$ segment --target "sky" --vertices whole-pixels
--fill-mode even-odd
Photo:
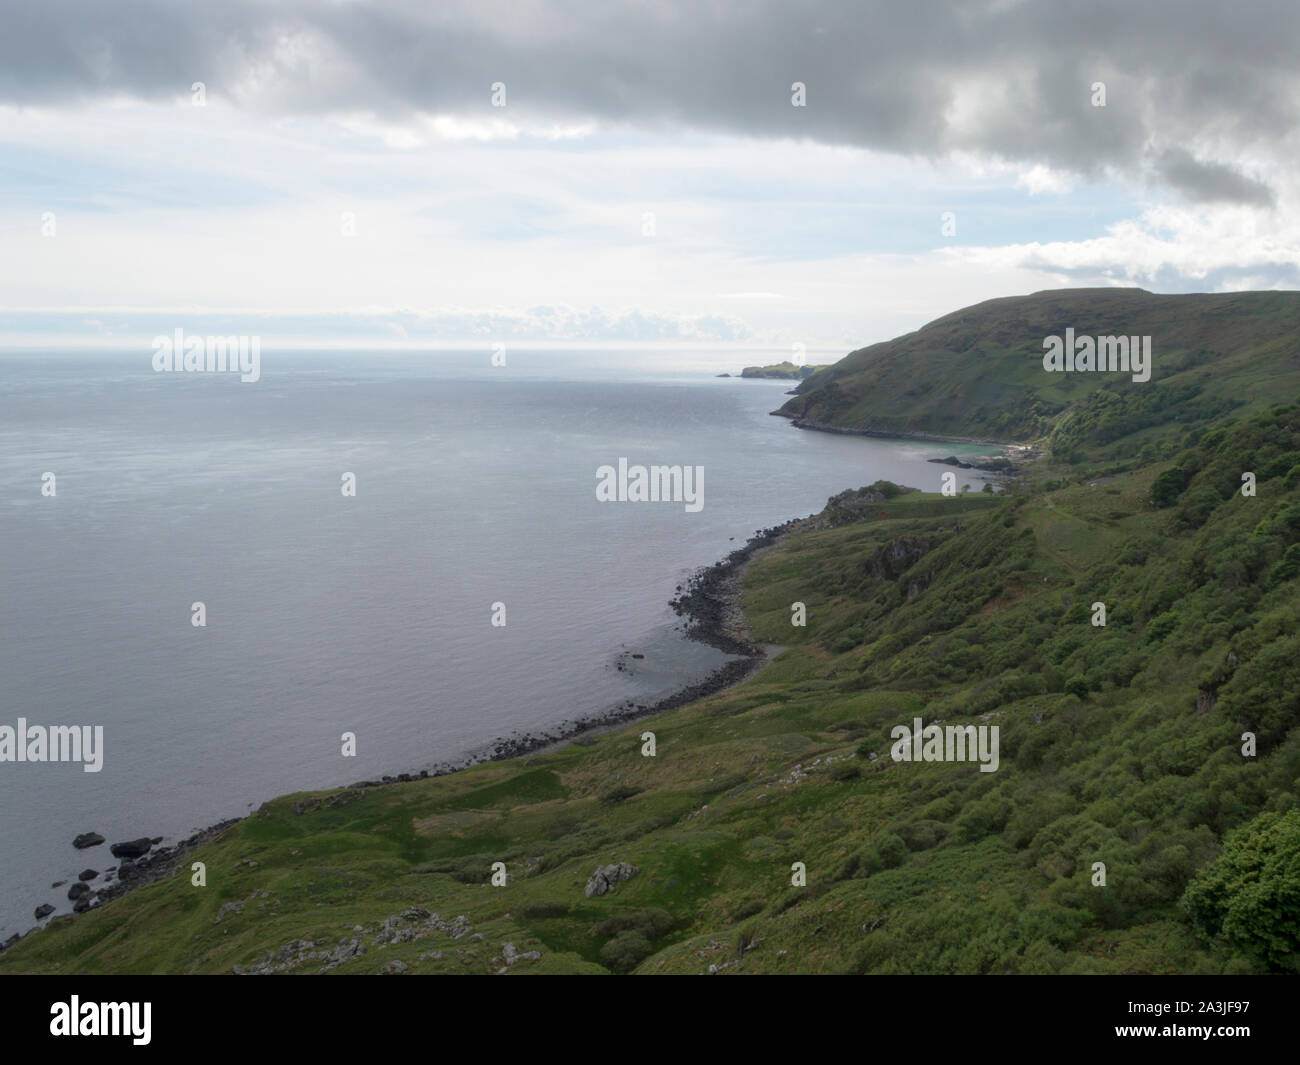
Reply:
[[[671,3],[338,0],[334,2],[5,0],[0,26],[0,345],[138,346],[175,329],[261,336],[265,344],[350,346],[667,345],[844,353],[982,300],[1066,286],[1136,285],[1158,293],[1300,287],[1300,167],[1296,167],[1300,74],[1300,7],[1291,0],[1091,0],[898,0],[887,2],[729,0]]]

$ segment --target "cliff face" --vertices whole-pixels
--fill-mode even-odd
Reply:
[[[1008,441],[1048,439],[1059,448],[1108,447],[1122,438],[1167,422],[1167,413],[1177,406],[1182,430],[1232,411],[1239,414],[1257,410],[1300,387],[1300,292],[1157,295],[1138,289],[1067,289],[988,301],[944,316],[913,333],[855,351],[801,383],[794,396],[777,412],[809,427],[888,434]],[[1044,369],[1045,338],[1066,336],[1069,329],[1077,338],[1151,337],[1150,380],[1135,382],[1133,373],[1104,371],[1050,372]]]

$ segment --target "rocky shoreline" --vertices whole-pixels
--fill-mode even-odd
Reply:
[[[74,900],[74,912],[51,917],[47,925],[70,922],[82,913],[101,906],[141,886],[173,876],[178,872],[181,859],[202,844],[219,837],[242,818],[224,820],[170,846],[159,846],[163,837],[145,838],[111,845],[110,852],[120,863],[102,873],[88,869],[82,873],[69,890],[68,897]],[[96,833],[83,833],[73,842],[79,851],[103,845],[105,839]],[[24,934],[14,933],[0,945],[1,952],[38,929],[33,928]],[[35,912],[39,922],[53,911],[53,907],[43,903]],[[104,879],[101,887],[92,890],[88,883],[102,875]],[[58,881],[52,887],[62,887],[67,881]]]
[[[1039,457],[1039,453],[1033,446],[989,439],[939,435],[916,432],[901,432],[837,426],[801,417],[779,409],[770,412],[770,415],[789,419],[793,427],[806,430],[844,435],[862,436],[881,439],[905,440],[929,443],[957,444],[996,447],[1000,449],[1000,459],[966,463],[953,456],[928,461],[956,466],[965,469],[977,469],[986,472],[1011,476],[1020,473],[1019,467]]]
[[[586,717],[563,721],[551,729],[540,732],[514,733],[455,763],[444,763],[415,775],[404,774],[375,781],[360,781],[352,787],[369,787],[455,772],[481,762],[501,760],[538,752],[567,742],[580,741],[583,735],[673,709],[717,693],[743,681],[767,661],[767,651],[753,641],[739,604],[740,581],[756,554],[812,521],[806,517],[758,531],[741,547],[731,552],[727,557],[696,572],[685,584],[677,586],[677,595],[669,604],[677,615],[686,619],[681,629],[687,637],[739,658],[719,667],[703,680],[687,686],[649,705],[629,703]]]
[[[564,721],[543,732],[512,733],[457,761],[439,763],[429,769],[355,782],[349,789],[368,789],[445,775],[485,762],[504,760],[562,746],[639,718],[647,717],[703,699],[744,681],[768,661],[768,650],[753,642],[739,602],[741,580],[756,554],[812,521],[798,518],[760,531],[724,559],[698,571],[682,586],[669,604],[677,615],[685,619],[682,629],[685,636],[736,657],[699,682],[688,685],[650,705],[629,703],[587,717]],[[90,909],[96,909],[137,888],[178,874],[183,857],[203,844],[217,838],[244,818],[233,818],[214,824],[171,846],[160,846],[163,836],[114,844],[110,848],[120,865],[106,872],[102,887],[77,891],[73,913],[51,917],[47,924],[67,923]],[[94,832],[80,834],[74,844],[80,850],[104,844],[104,838]],[[16,933],[0,944],[1,952],[44,925],[40,925],[24,934]],[[36,910],[38,922],[53,911],[44,905]]]

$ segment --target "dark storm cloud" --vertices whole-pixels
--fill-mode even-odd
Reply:
[[[1259,182],[1247,177],[1225,164],[1197,162],[1183,149],[1170,149],[1161,157],[1157,169],[1159,175],[1168,184],[1182,191],[1194,200],[1251,203],[1262,206],[1274,206],[1275,197],[1271,189]]]
[[[1085,4],[1050,0],[903,0],[854,3],[724,0],[708,3],[617,5],[606,0],[496,4],[487,0],[422,2],[258,3],[240,0],[184,5],[156,0],[16,0],[0,16],[0,100],[22,104],[66,102],[112,94],[154,99],[185,95],[194,80],[250,109],[277,115],[365,109],[395,120],[420,111],[500,118],[490,106],[490,84],[505,82],[511,117],[597,120],[652,129],[698,128],[762,137],[795,137],[931,157],[965,149],[1017,163],[1042,163],[1093,178],[1112,171],[1169,185],[1191,199],[1270,204],[1273,192],[1237,168],[1236,155],[1247,148],[1269,159],[1296,124],[1300,10],[1293,0],[1097,0]],[[1198,158],[1193,149],[1202,133],[1230,158]],[[807,83],[807,107],[791,107],[791,83]],[[1107,107],[1093,107],[1091,85],[1106,83]]]

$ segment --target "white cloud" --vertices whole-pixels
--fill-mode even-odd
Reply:
[[[1017,177],[1015,186],[1026,189],[1031,195],[1046,193],[1061,195],[1069,192],[1073,184],[1068,174],[1056,171],[1041,164],[1037,164],[1027,170],[1022,170]]]
[[[953,247],[942,250],[948,261],[979,268],[1036,270],[1063,279],[1062,283],[1119,282],[1187,289],[1236,290],[1247,288],[1295,288],[1300,281],[1300,226],[1293,213],[1238,206],[1202,207],[1157,204],[1137,217],[1108,226],[1104,236],[1078,241],[1036,242],[987,247]]]

